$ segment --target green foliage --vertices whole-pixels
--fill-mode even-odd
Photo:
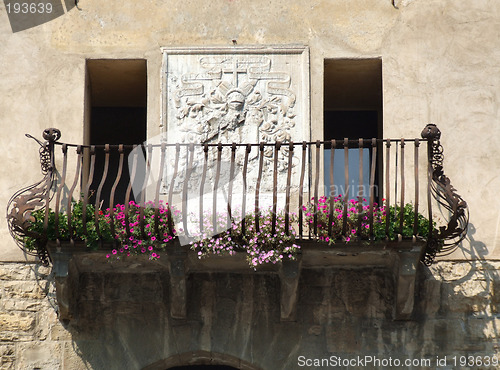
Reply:
[[[332,244],[340,242],[349,242],[355,240],[365,240],[370,239],[370,211],[372,211],[373,224],[373,240],[397,240],[400,234],[403,238],[410,238],[414,236],[425,240],[429,234],[429,220],[421,214],[416,214],[412,203],[407,203],[404,207],[396,206],[386,206],[375,203],[372,210],[368,205],[352,199],[347,201],[339,195],[331,199],[324,196],[319,198],[315,203],[313,198],[308,205],[303,207],[305,214],[305,221],[313,235],[318,239]],[[331,233],[329,236],[330,207],[333,202],[332,215]],[[432,223],[433,233],[436,231],[434,222]],[[416,229],[414,229],[415,217],[417,221]],[[404,222],[401,225],[401,216]]]
[[[413,236],[415,220],[415,212],[412,204],[408,203],[402,208],[399,206],[390,206],[388,212],[380,217],[380,222],[374,223],[374,236],[376,240],[386,239],[386,229],[387,217],[389,217],[389,226],[387,236],[388,240],[397,240],[400,233],[403,238],[408,238]],[[426,217],[419,213],[417,217],[416,237],[419,237],[423,239],[427,238],[429,234],[429,221]],[[403,219],[402,230],[401,228],[401,212],[403,212]],[[435,230],[435,222],[432,223],[433,230]]]
[[[59,212],[56,224],[56,214],[53,209],[49,209],[47,230],[44,232],[45,209],[38,210],[32,213],[34,220],[31,224],[30,231],[38,233],[42,235],[45,234],[48,240],[57,240],[66,241],[70,240],[70,236],[76,241],[84,242],[89,248],[96,249],[100,239],[105,242],[114,241],[102,211],[98,211],[97,226],[94,215],[95,211],[95,207],[91,204],[87,204],[86,209],[86,219],[84,224],[83,211],[83,201],[71,201],[71,235],[68,220],[68,216],[67,212]],[[27,249],[31,251],[36,248],[36,238],[30,237],[26,237],[24,241]]]

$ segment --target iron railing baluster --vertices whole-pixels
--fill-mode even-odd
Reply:
[[[83,225],[84,229],[84,235],[86,236],[88,235],[87,220],[87,208],[89,200],[90,187],[91,187],[93,180],[95,168],[96,155],[95,146],[91,145],[89,150],[90,160],[90,164],[89,173],[86,186],[85,187],[84,195],[83,199],[82,220]]]
[[[185,177],[183,185],[182,206],[182,219],[185,236],[189,238],[190,234],[188,228],[188,205],[189,197],[188,193],[189,187],[189,183],[192,171],[194,156],[194,144],[190,142],[190,145],[185,149],[187,150],[186,157],[186,162]]]
[[[386,219],[385,230],[386,238],[390,237],[389,236],[389,230],[391,214],[390,209],[390,157],[391,141],[387,138],[386,145],[386,169],[385,173],[386,177],[386,182],[385,191],[386,189],[385,205]]]
[[[330,156],[329,177],[330,184],[329,195],[329,206],[328,229],[328,235],[331,239],[332,235],[333,228],[334,218],[334,201],[335,196],[334,173],[334,162],[336,146],[336,140],[331,140]]]
[[[155,234],[158,240],[164,240],[166,235],[160,235],[159,227],[160,217],[160,190],[164,174],[166,155],[166,143],[162,141],[160,149],[160,167],[158,176],[156,180],[155,199],[155,221],[154,226]],[[167,208],[171,205],[167,204],[166,206]]]
[[[104,150],[105,156],[105,160],[103,174],[99,185],[97,190],[96,197],[94,213],[94,222],[96,229],[97,234],[100,239],[102,239],[102,234],[100,229],[99,220],[99,213],[101,206],[101,195],[104,184],[106,180],[109,169],[109,165],[110,149],[109,144],[106,144]]]
[[[180,144],[175,144],[175,152],[174,171],[170,183],[168,195],[168,206],[167,210],[168,224],[169,235],[173,237],[175,236],[173,223],[172,206],[173,195],[174,191],[175,181],[178,171],[179,158],[180,148]]]
[[[199,199],[199,227],[200,237],[204,236],[204,229],[205,223],[204,214],[204,191],[208,165],[208,159],[209,153],[208,155],[209,148],[206,142],[203,147],[204,157],[204,161],[201,180],[200,186]]]
[[[349,143],[348,138],[344,138],[344,175],[345,181],[344,198],[344,202],[342,222],[342,235],[347,237],[347,216],[348,212],[349,190]]]
[[[273,200],[271,216],[272,217],[271,224],[271,234],[274,236],[276,233],[276,226],[277,214],[276,216],[277,208],[277,197],[278,175],[278,157],[280,152],[281,142],[275,142],[274,153],[274,157],[273,180]]]
[[[315,148],[316,148],[315,152],[316,156],[315,161],[315,172],[314,195],[314,202],[313,225],[313,232],[316,237],[318,233],[317,227],[318,229],[318,213],[320,212],[319,207],[319,184],[320,162],[320,148],[321,144],[319,140],[317,140]]]
[[[402,237],[403,231],[405,211],[405,202],[404,204],[405,196],[405,143],[403,138],[402,138],[400,143],[401,147],[401,189],[400,212],[400,216],[399,233]]]
[[[288,157],[287,180],[286,186],[285,203],[285,233],[287,236],[290,235],[290,197],[291,189],[292,173],[293,159],[294,145],[291,140],[288,147]]]
[[[255,221],[256,233],[260,232],[260,204],[259,206],[260,189],[261,183],[263,170],[264,152],[264,144],[262,141],[259,146],[259,167],[255,193]]]
[[[213,191],[212,217],[213,230],[216,235],[220,232],[218,223],[217,222],[217,197],[218,187],[221,169],[222,155],[222,151],[223,147],[221,143],[218,143],[217,150],[217,154],[216,171],[214,184]]]
[[[125,228],[127,237],[130,238],[131,234],[132,227],[130,224],[129,212],[130,206],[130,197],[132,189],[132,185],[135,180],[137,169],[138,160],[137,145],[134,145],[132,150],[133,154],[132,165],[132,169],[130,175],[130,180],[126,192],[124,208],[124,212]],[[139,224],[142,230],[144,221],[140,218]]]
[[[110,217],[110,227],[112,236],[116,239],[116,230],[115,223],[114,210],[115,202],[114,204],[115,193],[122,176],[124,159],[124,151],[123,144],[120,144],[118,148],[119,160],[118,170],[111,191],[109,203]]]
[[[417,138],[414,143],[414,171],[415,181],[414,185],[415,189],[414,215],[414,220],[413,235],[417,237],[418,231],[418,222],[419,200],[419,150],[420,142]]]
[[[63,191],[65,184],[67,172],[68,152],[68,146],[65,144],[62,145],[63,159],[63,168],[61,177],[61,181],[57,191],[56,197],[55,210],[55,231],[56,239],[59,239],[60,234],[59,221],[60,211],[59,213],[61,199],[61,195]]]
[[[76,150],[77,156],[77,161],[75,175],[71,188],[69,189],[67,203],[67,217],[68,231],[69,237],[72,242],[73,239],[73,235],[72,214],[72,210],[73,194],[78,182],[80,175],[80,170],[83,158],[83,153],[82,146],[78,145]]]
[[[298,211],[299,215],[299,239],[303,239],[303,194],[304,182],[306,163],[306,159],[307,143],[304,141],[302,144],[302,162],[299,185],[299,207]]]
[[[236,143],[232,143],[231,150],[230,169],[228,189],[228,193],[227,214],[227,228],[231,233],[232,231],[232,202],[233,184],[235,171],[236,149],[237,148]]]
[[[246,146],[245,153],[243,169],[243,184],[242,207],[241,213],[242,217],[242,238],[246,233],[246,209],[247,187],[247,175],[248,163],[249,155],[251,151],[251,146],[252,145],[248,144]]]
[[[362,209],[363,211],[363,196],[360,195],[361,189],[365,190],[364,189],[363,176],[363,157],[364,143],[363,139],[359,139],[358,146],[359,144],[359,187],[357,191],[358,196],[357,197],[358,202],[357,207],[358,214],[357,221],[357,237],[361,239],[361,226],[363,214]]]
[[[369,235],[370,241],[374,236],[374,198],[375,180],[375,176],[377,156],[377,143],[376,139],[372,139],[371,167],[370,170],[370,188],[369,193],[370,191],[369,206]]]

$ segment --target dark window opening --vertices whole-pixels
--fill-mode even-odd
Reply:
[[[324,102],[324,140],[328,141],[334,139],[340,140],[345,138],[354,139],[365,138],[363,139],[382,138],[382,63],[380,59],[363,59],[359,60],[347,59],[337,59],[325,61]],[[368,200],[370,185],[371,149],[366,145],[362,151],[363,163],[363,183],[361,188],[359,181],[359,146],[350,144],[348,153],[349,179],[347,189],[345,185],[344,158],[344,149],[337,147],[334,157],[334,179],[333,190],[336,195],[347,193],[349,199],[354,199],[361,195]],[[324,152],[324,176],[325,194],[330,195],[330,167],[331,149],[327,146]],[[375,172],[374,193],[376,200],[381,192],[381,156],[377,154],[377,163]],[[380,144],[377,152],[380,153]]]
[[[145,60],[121,60],[101,59],[99,60],[87,60],[87,97],[90,101],[87,111],[88,117],[85,134],[86,144],[94,145],[107,144],[142,144],[146,139],[146,123],[147,115],[146,111],[147,91],[147,69]],[[119,151],[115,150],[110,153],[109,166],[101,196],[102,208],[108,208],[110,201],[110,193],[118,172],[119,162]],[[114,204],[123,203],[130,178],[127,157],[131,150],[126,150],[125,154],[122,174],[114,196]],[[94,197],[104,172],[105,156],[103,151],[99,149],[96,153],[96,159],[94,177],[90,189]],[[129,199],[135,200],[132,192]],[[96,199],[91,197],[91,201]],[[141,174],[137,174],[139,178]]]

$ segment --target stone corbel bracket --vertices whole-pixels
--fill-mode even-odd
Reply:
[[[415,296],[417,281],[417,274],[420,263],[423,248],[415,246],[407,249],[403,249],[398,251],[393,263],[393,270],[395,278],[395,295],[394,318],[396,320],[409,320],[411,318],[415,304]]]
[[[177,245],[170,249],[167,249],[168,259],[168,265],[170,277],[170,311],[172,318],[180,319],[184,319],[188,316],[186,310],[187,304],[187,289],[186,285],[187,267],[187,250]]]
[[[301,267],[301,258],[300,257],[296,260],[284,260],[281,265],[279,271],[280,284],[281,288],[280,301],[281,321],[296,321],[296,317],[298,296],[298,289]]]
[[[68,285],[70,285],[69,278],[70,261],[75,254],[87,252],[87,248],[84,246],[67,243],[70,246],[63,245],[59,242],[52,242],[47,245],[48,252],[53,266],[52,270],[55,278],[56,296],[58,304],[58,316],[62,323],[67,323],[74,318],[71,307],[73,295]]]

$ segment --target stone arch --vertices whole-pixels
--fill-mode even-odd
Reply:
[[[248,362],[227,354],[205,351],[194,351],[181,354],[177,354],[156,362],[143,368],[143,370],[166,370],[174,367],[178,367],[202,365],[214,365],[225,366],[236,369],[245,370],[260,370],[260,368]]]

